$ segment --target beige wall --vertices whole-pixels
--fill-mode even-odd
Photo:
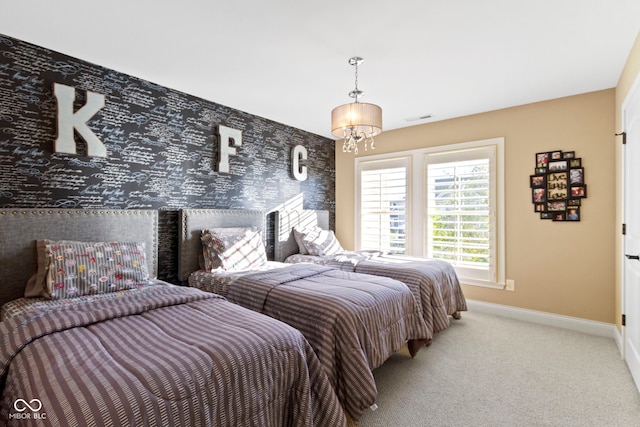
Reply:
[[[619,327],[622,311],[622,282],[621,284],[623,255],[622,252],[622,236],[620,232],[623,215],[622,210],[622,176],[620,172],[622,171],[622,147],[620,138],[618,138],[616,145],[616,170],[619,171],[616,176],[616,185],[617,207],[615,228],[616,246],[616,263],[615,267],[616,275],[615,300],[615,315],[616,323]],[[615,119],[616,133],[623,131],[622,120],[622,105],[629,91],[634,83],[640,76],[640,33],[639,33],[617,85],[615,95],[616,115]]]
[[[615,303],[615,266],[616,178],[615,113],[616,93],[614,89],[601,91],[385,132],[376,138],[376,154],[498,137],[505,137],[506,278],[515,280],[515,292],[463,285],[465,296],[471,299],[610,323],[614,323]],[[543,220],[533,210],[528,179],[535,166],[535,153],[554,150],[573,151],[582,159],[589,196],[583,201],[581,222],[561,223]],[[353,248],[354,206],[354,155],[342,152],[339,140],[336,146],[336,234],[346,248]]]

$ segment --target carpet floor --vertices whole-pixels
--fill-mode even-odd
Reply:
[[[451,327],[436,335],[431,346],[422,349],[414,359],[400,353],[394,355],[374,372],[378,389],[378,409],[366,411],[358,427],[467,426],[597,426],[640,427],[640,395],[613,339],[607,338],[475,312],[464,312],[461,320],[451,320]]]

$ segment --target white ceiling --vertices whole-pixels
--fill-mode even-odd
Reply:
[[[640,0],[319,0],[101,0],[0,0],[0,34],[7,35],[218,103],[321,135],[330,137],[330,111],[337,105],[352,102],[347,93],[354,88],[354,69],[347,60],[356,55],[366,59],[359,69],[359,88],[366,93],[361,101],[379,104],[383,110],[383,125],[386,130],[615,87],[640,27]],[[433,114],[435,119],[409,122],[405,119]]]

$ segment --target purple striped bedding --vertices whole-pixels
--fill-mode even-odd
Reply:
[[[199,271],[192,274],[189,279],[190,286],[216,291],[224,295],[231,301],[288,323],[301,331],[314,349],[324,367],[341,403],[352,419],[358,421],[364,410],[376,402],[377,392],[372,370],[379,366],[394,352],[398,350],[409,340],[416,340],[421,346],[431,338],[414,296],[403,283],[387,278],[342,271],[327,267],[307,264],[288,265],[263,271],[234,273],[229,272],[213,273]]]
[[[302,255],[298,254],[290,256],[284,261],[288,263],[309,262],[320,265],[325,265],[344,270],[396,279],[406,284],[411,290],[420,304],[425,322],[432,334],[442,331],[449,326],[449,315],[459,319],[461,311],[467,311],[466,301],[453,266],[447,262],[439,260],[387,254],[375,251],[362,251],[358,252],[345,252],[337,255],[319,256]]]
[[[53,300],[45,297],[39,297],[19,298],[11,301],[3,305],[0,309],[0,322],[14,316],[29,314],[34,315],[45,311],[57,309],[61,307],[89,302],[101,299],[112,299],[138,293],[152,292],[156,291],[157,286],[176,286],[156,279],[151,279],[148,285],[137,288],[92,295],[86,295],[72,298],[58,299]]]
[[[281,322],[235,305],[216,295],[185,287],[159,286],[156,292],[144,292],[113,299],[101,299],[45,311],[34,315],[14,316],[0,323],[0,425],[35,425],[45,420],[50,425],[68,426],[143,425],[156,426],[330,426],[346,424],[344,413],[313,350],[300,332]]]

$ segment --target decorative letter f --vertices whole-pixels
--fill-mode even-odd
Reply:
[[[89,128],[85,123],[105,105],[105,95],[87,91],[86,104],[74,113],[75,88],[64,85],[58,83],[54,83],[54,92],[57,102],[57,137],[54,151],[63,153],[76,154],[76,143],[74,137],[74,128],[85,141],[87,145],[87,156],[107,157],[107,151],[105,146],[95,134]]]

